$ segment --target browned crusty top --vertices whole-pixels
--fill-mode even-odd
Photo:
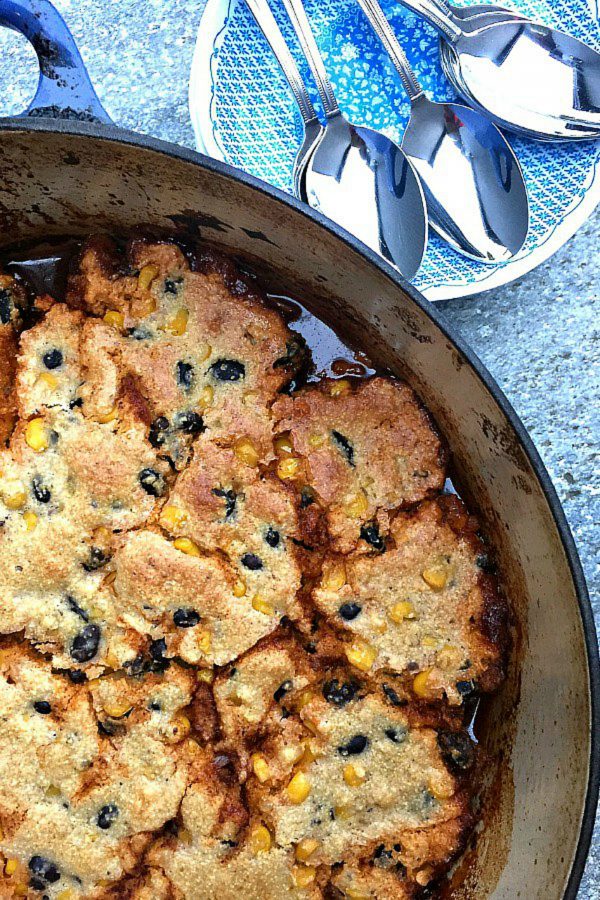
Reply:
[[[478,780],[475,748],[463,727],[464,699],[495,688],[504,674],[505,614],[474,519],[458,499],[443,495],[446,451],[428,415],[408,385],[389,377],[317,380],[291,390],[293,377],[310,370],[303,342],[250,282],[212,253],[163,241],[133,240],[124,246],[104,236],[86,242],[75,265],[64,302],[37,297],[32,311],[22,286],[0,275],[0,347],[7,361],[0,378],[0,846],[5,859],[0,897],[47,897],[51,900],[281,900],[416,898],[447,870],[464,845],[473,821],[470,799]]]

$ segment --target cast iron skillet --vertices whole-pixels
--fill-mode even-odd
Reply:
[[[478,511],[494,547],[514,613],[515,645],[507,684],[488,705],[481,739],[490,757],[483,829],[466,861],[464,882],[452,890],[453,897],[555,900],[576,895],[590,841],[599,785],[599,665],[594,623],[579,560],[562,509],[538,455],[518,418],[482,364],[452,331],[442,316],[393,270],[351,236],[275,189],[199,154],[114,127],[98,101],[68,29],[48,0],[0,0],[0,23],[25,33],[37,51],[41,71],[38,91],[25,114],[0,122],[0,247],[60,234],[83,234],[100,230],[123,232],[139,223],[208,239],[254,270],[272,291],[294,295],[354,347],[364,349],[374,363],[408,379],[431,410],[453,449],[454,477],[464,495]]]

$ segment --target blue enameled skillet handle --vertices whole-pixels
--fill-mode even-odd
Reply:
[[[112,123],[110,118],[100,103],[73,38],[60,14],[48,0],[0,0],[0,24],[22,33],[32,45],[37,55],[40,69],[39,81],[34,98],[21,116],[72,119],[94,122]]]

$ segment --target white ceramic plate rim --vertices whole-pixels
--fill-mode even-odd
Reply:
[[[439,301],[475,295],[508,284],[531,271],[549,258],[568,241],[590,216],[600,203],[600,155],[582,194],[576,198],[570,210],[555,226],[540,245],[524,256],[505,266],[491,269],[488,275],[476,281],[455,282],[450,284],[422,286],[418,289],[429,301]],[[207,0],[200,22],[192,63],[189,86],[189,103],[190,115],[198,150],[222,162],[228,162],[223,149],[216,138],[212,127],[211,108],[213,98],[210,86],[214,83],[219,59],[213,52],[218,47],[226,31],[225,12],[229,0]]]

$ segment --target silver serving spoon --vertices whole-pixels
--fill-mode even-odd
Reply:
[[[527,236],[529,221],[527,192],[519,164],[509,144],[499,130],[480,113],[457,103],[436,103],[427,99],[377,0],[358,0],[359,4],[385,47],[400,77],[411,102],[411,115],[401,144],[415,168],[424,186],[430,222],[433,228],[459,252],[483,262],[494,264],[509,260],[521,249]]]
[[[326,119],[325,134],[315,148],[306,168],[305,179],[306,198],[309,205],[331,218],[395,265],[408,278],[414,277],[420,265],[427,245],[428,227],[423,189],[404,151],[388,137],[368,128],[351,124],[341,113],[301,0],[284,0],[284,5],[296,32],[319,91]]]
[[[441,7],[435,0],[400,0],[403,5],[427,19],[451,45],[443,63],[445,73],[461,95],[477,108],[508,129],[533,138],[552,141],[600,138],[600,54],[575,38],[554,29],[525,20],[493,23],[472,32],[466,31],[463,22]]]
[[[307,163],[312,153],[324,134],[324,130],[318,118],[301,75],[270,8],[267,0],[245,0],[270,46],[290,86],[303,120],[304,130],[303,140],[295,158],[293,172],[294,194],[301,199],[305,199],[304,190],[304,177]]]

